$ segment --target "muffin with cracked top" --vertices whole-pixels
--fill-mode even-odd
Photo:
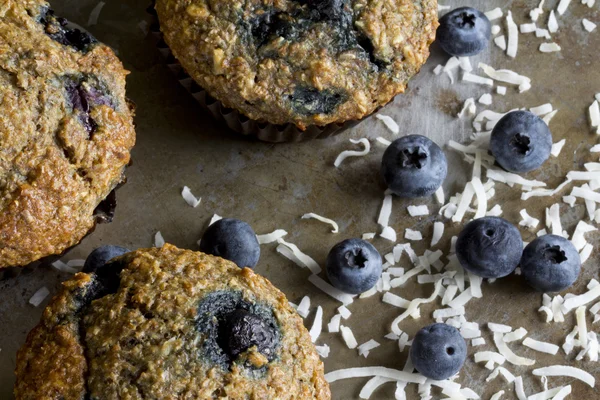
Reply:
[[[161,248],[138,250],[113,259],[102,265],[93,265],[100,257],[94,257],[84,271],[67,282],[45,310],[41,322],[30,334],[17,356],[15,395],[17,400],[36,398],[61,399],[182,399],[330,399],[330,389],[324,378],[324,369],[302,320],[290,306],[284,295],[265,279],[247,268],[241,269],[233,263],[217,257],[180,249],[168,244]]]
[[[300,130],[363,118],[389,102],[396,95],[405,91],[408,81],[425,63],[438,25],[436,0],[224,0],[156,0],[156,8],[165,41],[188,74],[212,96],[228,107],[238,111],[252,120],[277,125],[293,124]]]
[[[129,161],[135,138],[131,108],[125,97],[125,79],[127,72],[112,50],[87,33],[71,27],[66,20],[55,15],[47,3],[41,0],[0,1],[0,268],[26,265],[42,258],[61,253],[78,243],[94,226],[106,199],[112,201],[112,192],[124,179],[124,170]]]

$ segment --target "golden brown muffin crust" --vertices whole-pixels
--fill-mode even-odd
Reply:
[[[388,102],[397,94],[404,92],[408,81],[424,64],[429,54],[429,45],[434,41],[437,24],[437,0],[158,0],[156,6],[164,38],[175,56],[196,82],[226,106],[240,111],[252,119],[277,124],[293,123],[302,129],[312,125],[323,125],[362,118]]]
[[[82,306],[82,299],[94,291],[95,275],[77,274],[52,301],[46,310],[41,323],[28,337],[27,342],[18,354],[17,361],[15,395],[17,400],[30,399],[81,399],[84,394],[91,399],[283,399],[330,399],[329,387],[324,378],[324,369],[301,319],[289,305],[285,296],[265,279],[248,269],[241,269],[231,262],[200,253],[179,249],[167,244],[164,248],[140,250],[119,258],[125,267],[120,276],[120,285],[117,291],[94,300],[87,306]],[[199,303],[213,293],[238,293],[245,302],[270,309],[280,329],[280,344],[275,358],[269,361],[253,348],[239,357],[264,368],[254,371],[237,360],[227,369],[210,361],[201,350],[207,336],[197,328]]]
[[[95,225],[94,210],[123,179],[123,172],[130,159],[129,152],[135,141],[132,115],[125,97],[125,78],[127,73],[111,49],[101,44],[94,44],[84,51],[59,43],[48,35],[55,29],[51,24],[47,27],[40,21],[47,11],[48,4],[40,0],[12,1],[0,1],[0,267],[25,265],[46,256],[60,253],[79,242]]]

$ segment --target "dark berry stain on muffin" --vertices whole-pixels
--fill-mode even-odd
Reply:
[[[335,93],[329,90],[324,90],[320,91],[314,88],[306,87],[296,87],[296,88],[293,94],[289,96],[291,107],[295,112],[301,115],[305,115],[328,114],[333,112],[341,103],[345,101],[346,96],[339,93]]]
[[[241,354],[256,346],[257,351],[271,361],[276,358],[277,350],[280,344],[280,334],[278,326],[271,310],[262,305],[250,303],[243,299],[240,293],[227,291],[219,291],[207,295],[200,303],[198,307],[197,328],[205,337],[200,349],[206,358],[224,369],[228,369],[232,364],[237,362]],[[253,367],[252,365],[244,364],[248,367]]]
[[[374,46],[369,38],[354,26],[354,18],[352,10],[347,0],[302,0],[297,2],[299,6],[289,13],[271,9],[266,10],[261,14],[246,24],[253,38],[252,42],[259,50],[263,57],[268,58],[272,56],[271,52],[267,49],[263,51],[262,47],[280,38],[290,42],[294,42],[305,36],[310,34],[317,24],[325,24],[333,27],[333,35],[330,39],[330,51],[334,54],[355,50],[371,62],[374,70],[385,70],[389,63],[377,57]]]
[[[45,33],[54,40],[66,46],[72,47],[86,54],[97,41],[91,34],[82,31],[76,28],[69,28],[67,19],[55,15],[53,10],[45,7],[41,12],[39,18],[40,23],[45,26]]]
[[[90,113],[92,108],[102,105],[106,105],[115,108],[109,95],[105,93],[105,89],[92,77],[85,77],[78,79],[74,77],[69,77],[65,84],[68,102],[74,113],[77,113],[78,118],[90,136],[97,130],[98,126],[96,122],[91,118]]]

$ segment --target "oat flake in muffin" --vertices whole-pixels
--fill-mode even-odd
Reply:
[[[41,322],[30,334],[17,356],[15,395],[16,400],[45,398],[70,400],[131,399],[301,399],[330,400],[330,389],[324,378],[324,369],[302,320],[290,306],[284,295],[265,279],[248,269],[241,269],[231,262],[201,253],[178,249],[168,244],[161,248],[141,250],[124,255],[91,274],[80,273],[65,283],[63,288],[45,310]],[[240,313],[249,313],[253,318],[262,320],[270,333],[270,340],[264,345],[252,346],[243,351],[235,350],[230,346],[239,342],[228,328]]]
[[[301,129],[316,125],[320,126],[363,118],[405,90],[408,80],[425,64],[437,25],[437,0],[157,0],[156,6],[164,38],[173,53],[193,79],[227,107],[236,109],[252,119],[273,124],[293,123]]]
[[[76,244],[93,228],[96,221],[94,210],[123,179],[123,172],[130,159],[129,152],[135,141],[132,113],[125,97],[125,79],[127,72],[110,48],[97,42],[90,34],[71,28],[64,19],[55,16],[47,3],[40,0],[20,0],[16,1],[0,1],[0,268],[25,265],[46,256],[57,254]]]

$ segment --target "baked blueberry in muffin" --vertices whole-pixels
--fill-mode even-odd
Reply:
[[[330,389],[324,378],[323,366],[300,317],[289,305],[285,296],[265,279],[246,268],[242,269],[230,261],[201,253],[178,249],[168,244],[162,248],[140,250],[110,259],[105,265],[96,265],[103,255],[120,253],[107,248],[94,255],[90,273],[79,273],[65,283],[62,289],[45,310],[41,322],[30,334],[17,356],[15,395],[17,400],[34,398],[73,399],[154,398],[227,399],[330,399]]]
[[[135,141],[132,112],[125,96],[125,79],[127,72],[112,50],[99,42],[88,33],[70,27],[66,20],[55,15],[46,2],[38,0],[0,2],[0,123],[0,268],[25,265],[42,258],[61,253],[78,243],[94,226],[98,219],[111,220],[114,206],[113,190],[124,181],[124,170],[130,159],[130,151]]]
[[[396,95],[404,91],[410,78],[419,71],[429,55],[429,46],[434,39],[437,26],[437,2],[433,0],[406,1],[402,0],[284,0],[278,1],[242,0],[156,0],[156,8],[166,43],[189,75],[212,96],[229,108],[237,110],[252,120],[278,125],[293,124],[302,130],[310,127],[361,119],[387,103]]]

